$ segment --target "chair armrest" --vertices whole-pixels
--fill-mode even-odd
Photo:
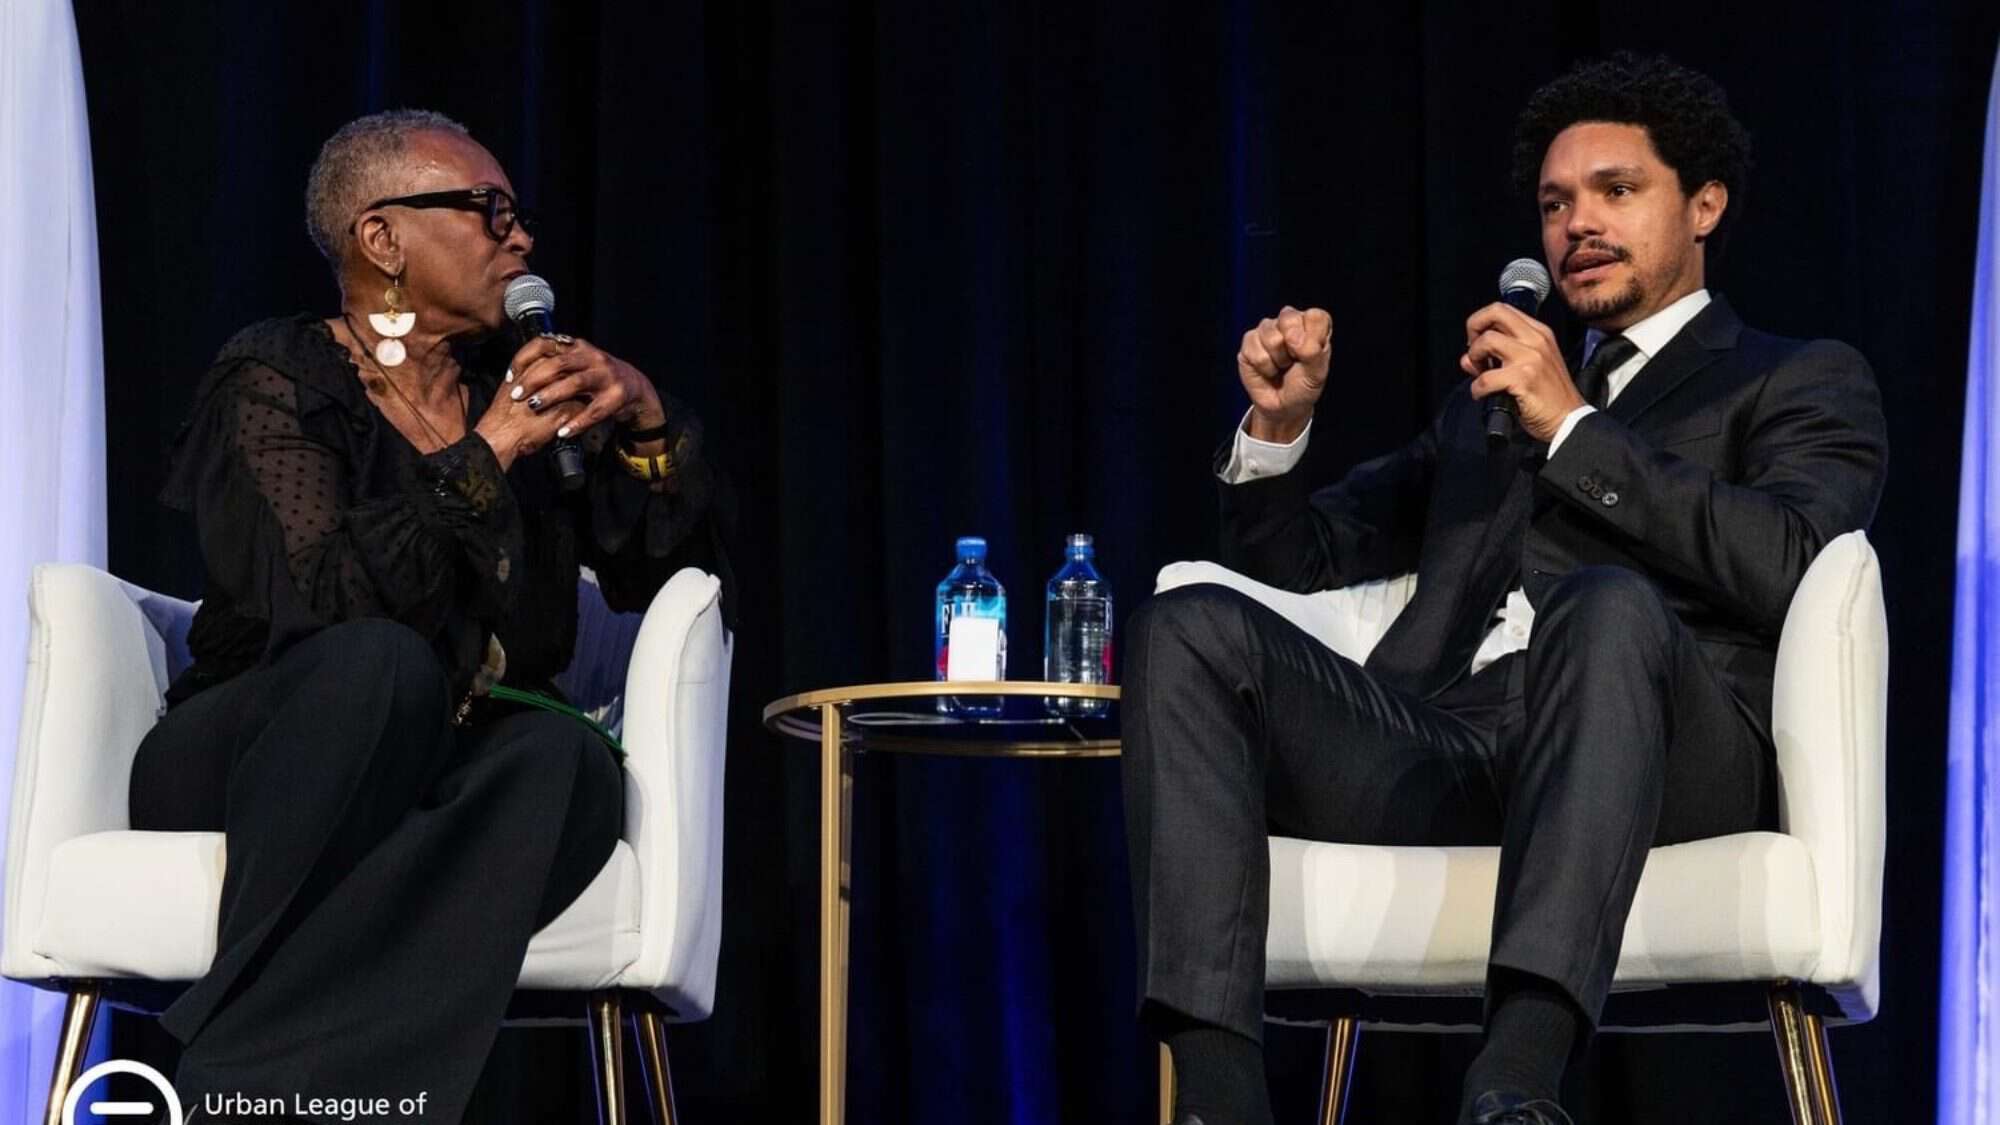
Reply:
[[[0,934],[0,974],[19,979],[42,979],[55,969],[31,953],[39,925],[51,854],[60,843],[79,835],[128,828],[128,787],[134,751],[160,715],[168,668],[166,644],[120,581],[95,567],[47,563],[34,569],[29,588],[30,630],[7,842],[4,921]],[[192,607],[155,597],[160,610],[176,617]]]
[[[624,743],[627,751],[625,839],[636,852],[642,883],[640,952],[622,976],[629,986],[655,989],[681,1020],[706,1017],[712,1005],[721,923],[723,792],[729,677],[733,642],[721,622],[718,579],[690,567],[674,574],[650,604],[633,646],[624,695]]]
[[[1155,589],[1156,594],[1181,586],[1204,583],[1228,586],[1238,590],[1274,610],[1340,654],[1357,663],[1363,663],[1399,613],[1414,595],[1416,582],[1414,573],[1308,594],[1291,593],[1259,582],[1211,562],[1176,562],[1160,570]]]
[[[1779,643],[1774,681],[1773,730],[1780,786],[1781,828],[1805,843],[1815,865],[1823,949],[1813,980],[1853,994],[1866,1012],[1854,1013],[1851,1000],[1841,998],[1852,1014],[1872,1014],[1876,1001],[1886,823],[1885,795],[1888,635],[1878,560],[1863,532],[1855,531],[1835,538],[1816,557],[1792,598]]]

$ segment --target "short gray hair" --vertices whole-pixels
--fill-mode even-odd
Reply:
[[[434,110],[395,109],[362,116],[341,127],[324,143],[308,174],[305,199],[308,233],[324,257],[338,272],[343,239],[354,219],[371,201],[405,192],[410,170],[404,162],[410,135],[428,130],[470,136],[464,125]]]

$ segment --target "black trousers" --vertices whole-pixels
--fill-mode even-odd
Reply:
[[[424,1097],[424,1112],[411,1120],[457,1123],[492,1045],[533,933],[571,903],[607,861],[622,827],[623,778],[610,750],[571,719],[533,710],[454,728],[446,678],[426,642],[403,625],[373,618],[330,626],[271,663],[202,693],[174,708],[139,747],[131,782],[131,818],[136,829],[226,831],[227,861],[213,968],[162,1015],[162,1024],[186,1045],[175,1084],[185,1104],[199,1107],[205,1094],[293,1097]]]
[[[1580,569],[1556,585],[1538,610],[1531,644],[1427,702],[1388,686],[1263,605],[1226,586],[1198,585],[1170,590],[1141,607],[1128,626],[1123,712],[1123,774],[1144,1012],[1158,1018],[1161,1009],[1261,1039],[1269,883],[1268,834],[1372,844],[1501,844],[1491,963],[1556,982],[1595,1024],[1616,965],[1628,911],[1650,846],[1769,826],[1774,820],[1775,766],[1769,739],[1718,678],[1650,581],[1628,569]]]

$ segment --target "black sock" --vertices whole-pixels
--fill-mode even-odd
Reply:
[[[1261,1046],[1254,1040],[1217,1026],[1189,1021],[1164,1036],[1174,1064],[1176,1092],[1175,1115],[1192,1112],[1204,1118],[1204,1125],[1274,1125]]]
[[[1485,1091],[1496,1090],[1556,1101],[1566,1064],[1587,1028],[1580,1010],[1562,989],[1537,976],[1497,972],[1493,983],[1504,988],[1498,992],[1486,1030],[1484,1046],[1468,1070],[1464,1096],[1466,1104]]]

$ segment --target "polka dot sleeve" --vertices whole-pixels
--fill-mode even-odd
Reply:
[[[475,616],[499,620],[512,606],[514,561],[520,557],[521,524],[503,475],[487,444],[475,435],[428,456],[410,458],[407,476],[386,489],[355,478],[365,459],[302,420],[298,383],[263,364],[244,362],[210,396],[207,441],[212,468],[199,494],[197,521],[211,574],[237,574],[254,584],[281,570],[274,558],[256,559],[259,552],[282,558],[282,570],[315,617],[326,623],[362,616],[391,616],[430,636],[461,597]],[[252,556],[218,568],[217,555]]]

